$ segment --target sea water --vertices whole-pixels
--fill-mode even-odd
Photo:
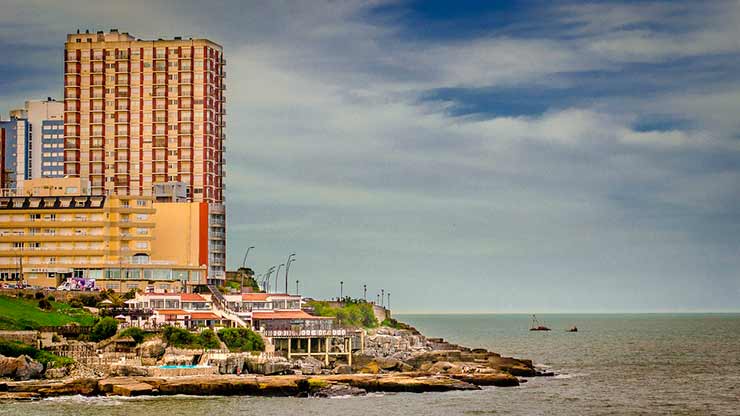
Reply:
[[[530,320],[527,315],[397,315],[399,319],[415,326],[426,335],[469,346],[482,347],[507,355],[533,359],[536,364],[557,372],[555,377],[533,378],[517,388],[485,388],[481,391],[415,394],[372,394],[368,396],[326,399],[310,398],[214,397],[185,396],[130,398],[87,398],[78,396],[30,402],[0,403],[0,415],[126,415],[147,413],[192,416],[217,413],[222,416],[253,415],[526,415],[740,415],[740,314],[627,314],[623,315],[542,315],[538,318],[554,330],[547,332],[529,332]],[[580,332],[572,333],[564,331],[575,324]]]

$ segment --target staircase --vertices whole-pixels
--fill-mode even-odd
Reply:
[[[217,310],[219,315],[234,322],[239,326],[249,328],[251,328],[251,326],[241,318],[230,310],[228,306],[227,302],[223,295],[218,289],[215,285],[207,285],[208,288],[212,295],[212,301]]]

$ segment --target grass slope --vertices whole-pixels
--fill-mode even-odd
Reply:
[[[38,300],[21,299],[4,296],[0,296],[0,330],[31,330],[43,326],[59,326],[74,323],[84,326],[93,325],[95,317],[83,310],[70,307],[68,304],[60,302],[51,302],[52,306],[52,311],[47,311],[41,310],[38,306]]]

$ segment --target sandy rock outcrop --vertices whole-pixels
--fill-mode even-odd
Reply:
[[[18,357],[10,357],[0,356],[0,377],[5,377],[17,380],[27,380],[40,378],[44,371],[44,365],[25,355],[21,355]]]

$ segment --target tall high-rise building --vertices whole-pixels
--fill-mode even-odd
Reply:
[[[223,203],[224,149],[224,59],[221,46],[206,39],[140,40],[114,29],[107,33],[68,34],[65,50],[65,174],[89,179],[93,193],[153,196],[154,183],[180,182],[184,185],[188,202]]]
[[[224,119],[225,61],[221,46],[209,40],[176,37],[172,39],[140,40],[124,32],[113,29],[109,32],[69,34],[65,45],[64,174],[89,180],[92,194],[143,196],[184,203],[201,203],[208,207],[205,226],[209,230],[198,234],[199,245],[207,254],[201,259],[208,268],[208,280],[212,282],[225,279],[225,251],[217,248],[225,246],[224,223],[225,219],[224,198]]]

